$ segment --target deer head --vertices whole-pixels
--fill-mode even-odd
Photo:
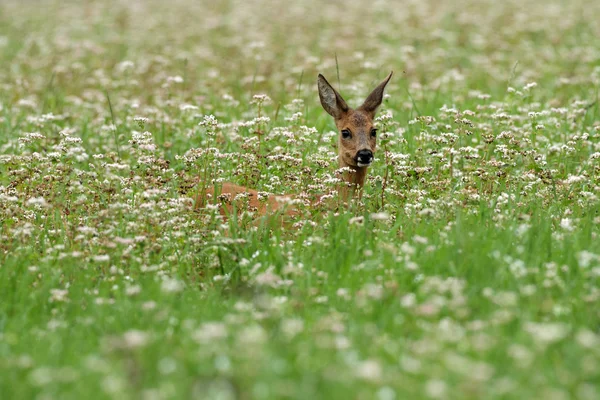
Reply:
[[[376,145],[377,128],[373,125],[377,108],[381,105],[385,88],[394,72],[390,72],[386,79],[377,86],[366,99],[361,106],[355,109],[351,109],[342,97],[329,83],[322,74],[318,74],[318,87],[320,100],[323,107],[334,119],[339,132],[338,148],[339,154],[338,158],[340,167],[350,167],[354,173],[345,176],[346,181],[360,188],[364,185],[367,167],[373,162]]]

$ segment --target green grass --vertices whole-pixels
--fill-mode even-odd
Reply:
[[[0,286],[0,391],[2,399],[502,399],[597,399],[600,395],[600,162],[598,5],[583,1],[559,2],[428,1],[409,3],[366,2],[277,4],[265,0],[214,2],[74,2],[35,1],[26,6],[13,0],[0,3]],[[302,212],[287,228],[240,210],[238,217],[224,221],[215,210],[192,208],[200,186],[222,179],[274,194],[326,193],[335,188],[336,136],[334,123],[319,104],[315,77],[322,72],[354,107],[392,70],[396,71],[379,114],[379,144],[362,199],[344,210],[299,206]]]

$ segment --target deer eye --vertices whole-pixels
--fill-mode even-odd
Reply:
[[[371,131],[371,135],[372,137],[376,137],[377,133],[377,129],[375,128],[374,127]]]
[[[342,137],[346,139],[350,138],[352,136],[350,130],[346,129],[345,129],[341,131]]]

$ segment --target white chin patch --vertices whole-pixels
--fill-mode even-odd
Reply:
[[[358,167],[365,167],[370,165],[371,163],[372,162],[367,163],[363,163],[359,162],[357,163]]]

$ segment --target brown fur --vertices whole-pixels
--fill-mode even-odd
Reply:
[[[353,183],[358,185],[358,187],[363,187],[366,174],[367,167],[358,167],[355,157],[359,150],[369,149],[374,155],[376,148],[376,137],[371,137],[371,131],[374,127],[373,115],[361,110],[349,110],[339,119],[335,121],[337,127],[340,132],[345,129],[349,130],[352,134],[352,138],[346,139],[340,133],[338,143],[339,163],[340,167],[349,167],[356,170]],[[345,181],[350,182],[350,180]]]
[[[258,191],[245,187],[226,182],[218,189],[214,186],[208,187],[204,194],[198,197],[196,207],[202,207],[206,206],[206,200],[213,204],[221,204],[220,211],[223,216],[232,214],[235,207],[237,210],[246,209],[262,215],[278,210],[286,201],[291,199],[291,196],[280,196],[270,195],[265,199],[259,199]]]
[[[342,96],[331,86],[323,76],[319,74],[318,81],[319,96],[323,107],[328,113],[334,117],[335,123],[340,133],[338,137],[338,151],[339,167],[349,167],[352,172],[344,172],[341,177],[343,182],[338,190],[339,200],[346,202],[356,194],[361,195],[366,177],[368,166],[359,167],[356,160],[358,152],[362,150],[370,150],[374,155],[376,148],[376,137],[371,136],[371,131],[374,127],[374,120],[376,111],[383,99],[383,92],[392,75],[391,72],[386,79],[370,94],[362,105],[356,109],[349,108]],[[196,198],[196,208],[206,206],[207,200],[214,204],[221,204],[220,211],[223,216],[231,215],[235,209],[248,209],[261,215],[265,215],[284,210],[286,215],[293,215],[298,211],[292,206],[284,206],[288,201],[293,200],[293,196],[289,195],[280,196],[272,195],[263,200],[259,200],[258,191],[227,182],[222,184],[221,188],[210,187]],[[340,132],[348,129],[351,133],[351,138],[344,138]],[[321,202],[321,195],[309,200],[312,205]]]

